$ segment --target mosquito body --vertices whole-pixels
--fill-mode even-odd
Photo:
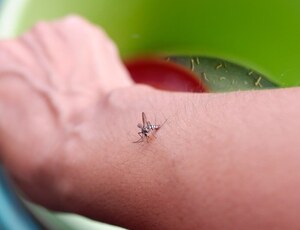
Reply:
[[[142,118],[143,124],[140,123],[136,126],[142,130],[139,132],[138,133],[141,138],[137,141],[133,142],[135,143],[143,142],[144,138],[147,138],[147,142],[148,141],[149,136],[152,131],[156,131],[161,127],[160,125],[152,124],[150,123],[152,122],[148,121],[144,112],[142,112]],[[155,137],[154,134],[153,136]]]

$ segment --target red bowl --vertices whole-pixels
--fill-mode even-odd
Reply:
[[[167,60],[151,58],[143,58],[127,61],[125,64],[133,80],[137,83],[141,83],[146,84],[158,89],[166,90],[170,91],[193,92],[207,92],[201,81],[200,81],[194,73],[187,69],[174,63],[168,62]]]

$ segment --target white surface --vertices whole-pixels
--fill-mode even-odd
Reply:
[[[8,38],[13,37],[16,33],[17,24],[22,14],[22,11],[24,6],[28,0],[3,0],[3,2],[0,11],[0,38]]]
[[[82,230],[84,226],[84,228],[90,230],[124,230],[126,229],[122,228],[106,224],[91,220],[78,215],[72,214],[58,214],[56,216],[67,224],[70,224],[74,230]]]

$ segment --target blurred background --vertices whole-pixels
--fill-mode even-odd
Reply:
[[[180,1],[136,0],[123,1],[119,0],[92,0],[88,1],[80,0],[0,0],[0,39],[12,38],[27,30],[38,21],[56,19],[71,14],[79,14],[105,29],[109,35],[116,43],[127,67],[133,78],[136,82],[146,83],[161,89],[197,92],[221,92],[252,89],[257,90],[270,88],[300,86],[300,70],[297,63],[300,58],[300,1],[296,0],[279,1],[269,0],[260,1],[256,0],[249,1],[229,0],[225,1],[193,0]],[[56,214],[20,199],[8,178],[4,168],[0,168],[0,229],[117,229],[119,228],[98,223],[76,215],[66,214]]]

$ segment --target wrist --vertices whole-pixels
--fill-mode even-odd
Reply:
[[[89,129],[94,131],[87,150],[83,151],[84,158],[73,166],[73,174],[76,184],[73,195],[78,193],[81,197],[73,197],[71,203],[76,204],[71,210],[96,219],[124,226],[145,228],[154,224],[162,224],[163,220],[159,220],[158,216],[167,216],[167,213],[177,205],[183,195],[183,191],[178,182],[177,167],[179,158],[178,153],[169,148],[173,146],[174,140],[178,140],[173,134],[177,132],[174,128],[176,112],[174,105],[170,103],[174,95],[155,90],[145,86],[135,86],[128,88],[114,90],[106,99],[96,112],[92,124]],[[150,122],[161,124],[169,118],[162,128],[155,134],[157,138],[139,143],[132,143],[139,139],[137,124],[141,122],[141,115],[143,111],[147,112]],[[82,204],[77,200],[98,204],[93,206],[99,210],[91,209],[87,204]],[[169,139],[168,133],[172,133],[171,137],[173,141]]]

